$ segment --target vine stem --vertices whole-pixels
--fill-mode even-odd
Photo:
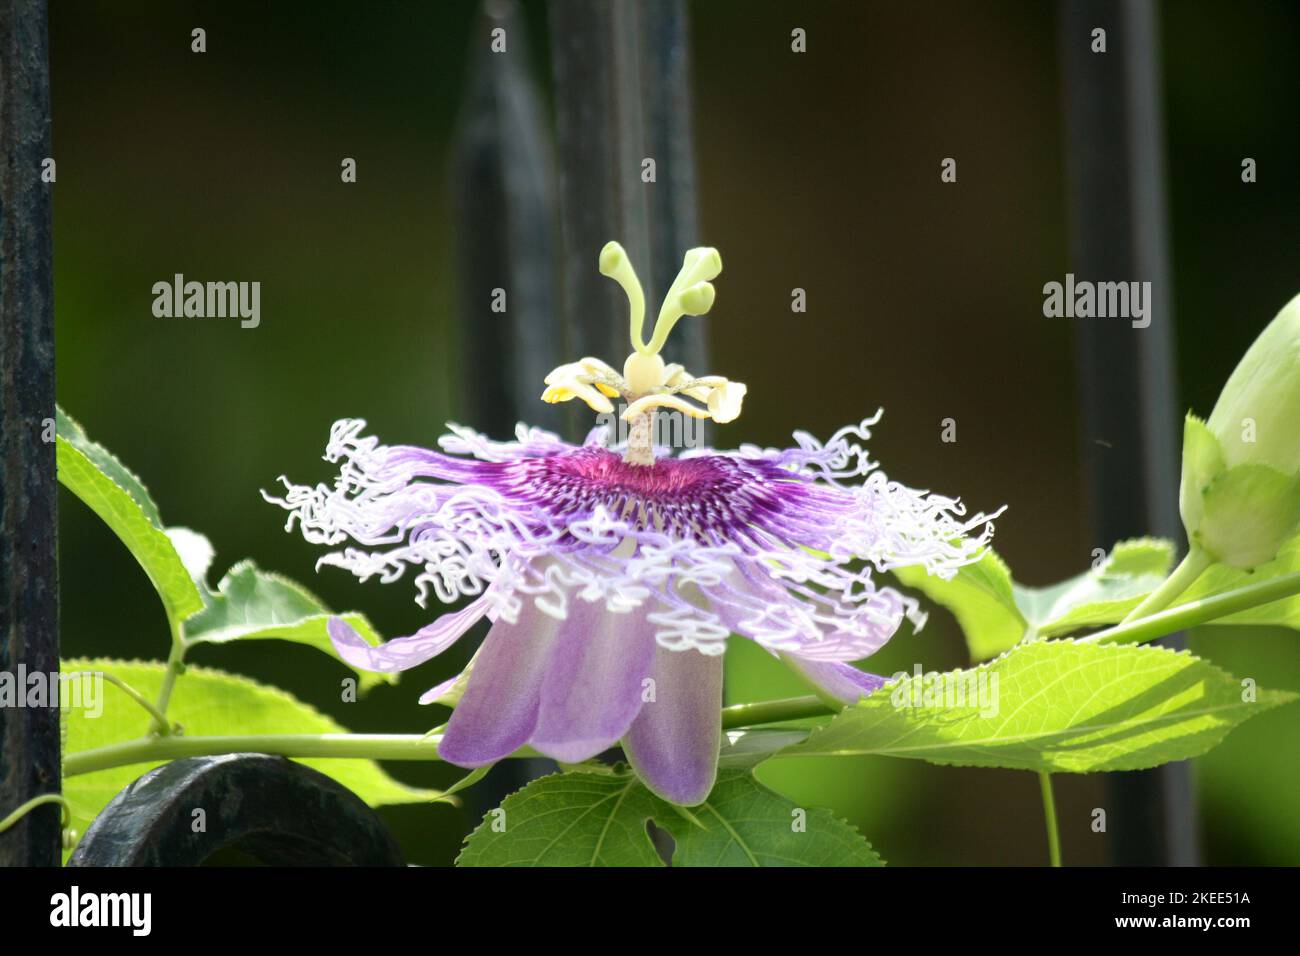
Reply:
[[[1172,574],[1155,590],[1127,615],[1121,623],[1126,623],[1147,617],[1166,608],[1193,583],[1214,562],[1200,549],[1194,547],[1182,560]]]
[[[442,734],[305,734],[148,737],[70,754],[64,760],[64,775],[68,777],[133,764],[160,762],[190,757],[249,752],[300,758],[352,758],[383,760],[440,760],[437,750]],[[735,706],[723,709],[723,729],[794,720],[831,714],[835,710],[817,698],[810,696]],[[530,748],[523,748],[509,756],[517,758],[540,756]]]
[[[176,680],[183,671],[186,646],[178,625],[170,623],[172,641],[156,705],[157,716],[155,718],[154,732],[160,736],[167,736],[171,734],[171,727],[166,718],[166,713]]]
[[[1048,842],[1050,866],[1055,867],[1062,867],[1058,824],[1051,775],[1046,772],[1039,772],[1039,777]]]
[[[1118,625],[1077,640],[1080,643],[1135,643],[1148,641],[1204,623],[1300,594],[1300,570],[1205,598],[1186,603],[1136,619],[1132,617]]]
[[[816,696],[792,698],[736,705],[722,709],[722,728],[726,730],[755,725],[784,722],[835,714],[841,709],[828,704]]]
[[[142,694],[127,683],[116,676],[106,671],[78,671],[66,675],[67,677],[90,678],[99,677],[118,687],[152,716],[156,725],[166,726],[168,723],[164,714]]]
[[[251,752],[301,758],[320,757],[398,760],[438,760],[437,747],[442,735],[337,734],[281,734],[148,737],[71,754],[64,759],[64,776],[68,777],[126,765],[167,761],[189,757]],[[511,756],[527,756],[522,750]]]
[[[38,796],[30,799],[18,807],[0,821],[0,833],[7,831],[33,809],[39,806],[47,804],[59,804],[61,814],[61,825],[65,828],[69,825],[71,817],[71,806],[61,794],[52,793]]]

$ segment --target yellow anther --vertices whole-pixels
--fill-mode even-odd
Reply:
[[[666,365],[660,352],[677,321],[684,315],[703,315],[713,307],[717,294],[712,282],[721,272],[722,260],[716,248],[700,247],[687,250],[679,273],[664,298],[650,341],[643,341],[645,305],[643,290],[625,250],[618,242],[608,242],[601,251],[599,261],[600,272],[618,282],[628,296],[630,311],[630,334],[633,351],[624,364],[622,376],[605,362],[590,356],[554,369],[546,378],[542,400],[553,403],[579,398],[600,414],[609,414],[615,409],[610,400],[620,398],[630,402],[621,415],[624,420],[635,423],[624,459],[637,464],[653,463],[653,453],[649,444],[654,410],[662,408],[700,419],[710,418],[719,423],[732,422],[740,413],[747,387],[720,376],[695,377],[679,364]]]
[[[596,412],[608,414],[613,412],[613,406],[602,390],[592,386],[592,371],[586,360],[559,366],[546,376],[545,383],[548,387],[542,394],[542,400],[552,404],[577,398],[581,399]],[[619,393],[615,389],[614,396]]]

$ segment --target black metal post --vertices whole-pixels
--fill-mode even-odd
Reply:
[[[1098,546],[1105,547],[1124,537],[1151,534],[1182,540],[1177,504],[1180,435],[1173,353],[1173,315],[1164,188],[1163,128],[1157,23],[1153,0],[1062,0],[1059,7],[1064,77],[1073,270],[1078,280],[1150,282],[1149,327],[1138,328],[1123,318],[1076,318],[1076,352],[1084,414],[1083,434]],[[1195,865],[1201,860],[1190,765],[1180,762],[1149,771],[1111,775],[1108,826],[1113,861],[1121,865]],[[1181,647],[1181,635],[1165,641]]]
[[[529,62],[525,24],[516,0],[485,0],[473,37],[469,83],[455,148],[452,181],[456,223],[462,351],[471,374],[464,382],[467,417],[476,429],[507,440],[520,420],[574,437],[578,426],[572,408],[540,402],[546,375],[552,368],[575,357],[567,352],[560,318],[556,250],[557,221],[553,148],[538,83]],[[555,767],[549,760],[503,761],[469,793],[475,819],[495,807],[510,793]]]
[[[558,313],[554,156],[544,106],[529,62],[523,17],[515,0],[487,0],[474,33],[471,72],[456,145],[453,177],[459,261],[461,326],[467,368],[478,371],[466,383],[467,421],[495,437],[507,438],[521,419],[557,431],[565,431],[565,408],[539,402],[546,373],[571,357],[566,354]],[[493,31],[504,30],[494,51]]]
[[[42,181],[43,163],[51,154],[47,24],[45,0],[0,0],[0,211],[0,573],[0,672],[54,675],[58,669],[56,545],[57,497],[53,424],[55,404],[50,184]],[[0,707],[0,817],[34,797],[60,790],[60,717],[57,700],[46,706]],[[57,865],[61,849],[59,807],[47,804],[37,808],[0,837],[0,865]]]
[[[556,124],[560,171],[565,312],[575,354],[590,354],[618,364],[629,351],[622,291],[595,269],[599,249],[611,238],[623,243],[645,284],[652,324],[655,307],[679,270],[684,251],[699,243],[691,118],[689,52],[686,14],[682,0],[552,0],[550,7],[551,46],[555,80]],[[707,364],[704,323],[681,323],[663,354],[702,374]],[[643,181],[644,161],[654,160],[654,182]]]

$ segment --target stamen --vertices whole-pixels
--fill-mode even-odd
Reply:
[[[701,315],[709,312],[717,296],[711,281],[722,272],[721,255],[712,247],[696,247],[685,252],[683,265],[664,299],[650,342],[643,341],[645,302],[642,288],[624,247],[612,240],[603,247],[599,259],[600,272],[618,282],[628,297],[630,309],[630,336],[634,351],[627,359],[621,376],[603,361],[589,357],[556,368],[547,377],[543,400],[553,403],[579,398],[601,415],[614,411],[610,399],[621,398],[630,403],[621,417],[632,424],[624,459],[635,464],[652,464],[651,427],[656,408],[670,409],[695,418],[711,418],[718,423],[732,422],[739,414],[747,387],[720,376],[693,377],[681,364],[666,365],[659,353],[676,323],[684,315]]]
[[[611,368],[607,373],[586,366],[587,360],[559,366],[546,376],[545,383],[548,387],[542,394],[542,400],[552,404],[578,397],[596,412],[607,414],[613,411],[613,406],[606,394],[606,388],[621,381]],[[593,382],[606,379],[607,374],[613,378],[602,382],[605,388],[593,387]],[[614,397],[620,393],[614,388]]]

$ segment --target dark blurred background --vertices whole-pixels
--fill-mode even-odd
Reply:
[[[312,573],[317,556],[257,494],[283,472],[302,482],[331,477],[320,453],[335,418],[364,417],[388,442],[433,445],[447,420],[464,420],[464,390],[496,370],[460,362],[448,167],[476,26],[476,3],[56,2],[50,14],[54,125],[58,397],[64,407],[145,479],[168,522],[208,534],[218,551],[213,579],[244,556],[303,581],[334,607],[363,609],[386,636],[410,633],[426,622],[409,583],[361,585],[337,569]],[[1042,585],[1085,569],[1094,546],[1081,459],[1070,325],[1042,317],[1042,286],[1067,272],[1066,185],[1054,3],[793,3],[711,0],[691,5],[696,137],[703,240],[721,249],[726,265],[709,325],[712,370],[749,383],[745,416],[714,433],[718,443],[781,445],[797,427],[823,436],[884,406],[873,450],[893,478],[960,496],[977,509],[1008,505],[995,542],[1022,582]],[[1161,6],[1177,350],[1182,404],[1205,415],[1241,352],[1300,285],[1297,267],[1300,5],[1260,0],[1228,5],[1185,1]],[[865,758],[768,766],[762,776],[800,802],[831,807],[855,823],[893,864],[1042,863],[1047,855],[1034,776]],[[1300,713],[1292,706],[1256,717],[1195,766],[1209,863],[1300,863]],[[160,658],[168,645],[164,616],[144,576],[99,521],[66,492],[59,508],[64,653]],[[193,660],[277,683],[358,731],[418,732],[443,719],[414,698],[465,661],[468,645],[351,705],[337,701],[341,666],[305,648],[263,642],[196,652]],[[1266,686],[1300,690],[1300,656],[1293,631],[1208,629],[1192,635],[1195,650]],[[193,279],[261,281],[261,327],[244,331],[235,320],[155,319],[151,286],[180,272]],[[439,805],[382,809],[414,863],[449,863],[470,820],[468,811]],[[1104,863],[1107,837],[1090,831],[1091,808],[1107,805],[1100,777],[1056,777],[1066,862]],[[965,665],[961,635],[939,610],[920,635],[901,634],[871,665],[877,672]],[[780,667],[743,643],[728,659],[734,700],[802,692]],[[524,3],[539,83],[548,84],[545,6]],[[460,774],[447,766],[398,764],[390,772],[415,784],[446,785]],[[942,158],[958,159],[958,183],[939,183]],[[807,289],[808,313],[791,315],[791,288]],[[807,30],[808,53],[790,53],[791,28]],[[342,158],[357,159],[357,183],[340,183]],[[1241,183],[1242,158],[1257,159],[1258,183]],[[192,28],[207,30],[207,53],[190,52]],[[958,441],[940,441],[941,419],[957,419]]]

